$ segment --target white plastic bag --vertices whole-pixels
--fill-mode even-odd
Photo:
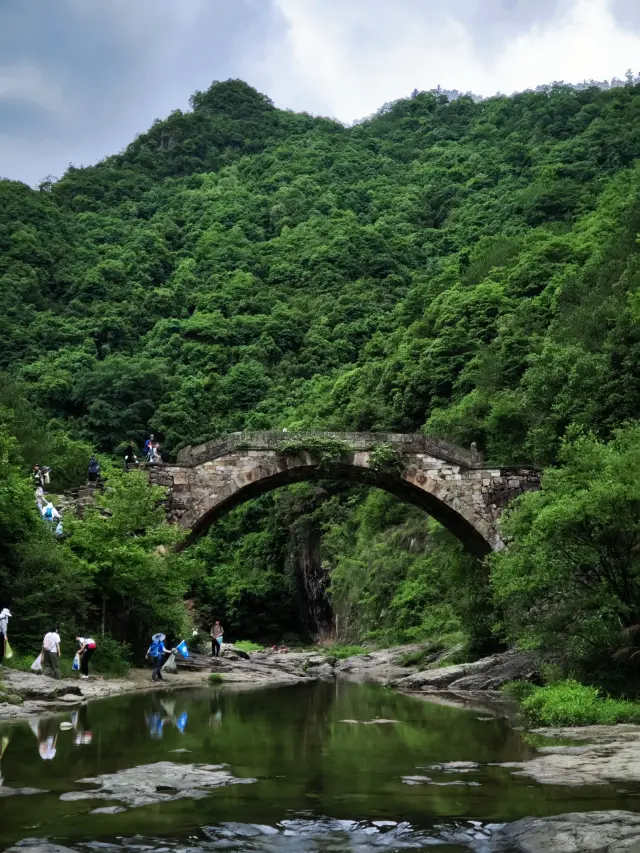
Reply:
[[[31,670],[35,672],[42,672],[42,654],[41,652],[31,666]]]
[[[4,655],[5,659],[10,660],[13,656],[13,651],[9,643],[8,639],[6,639],[5,642],[5,646]]]
[[[175,651],[173,651],[164,664],[161,671],[168,673],[173,674],[177,673],[177,666],[175,658]]]
[[[80,668],[80,656],[79,652],[76,652],[76,653],[73,660],[72,666],[72,670],[77,672]]]

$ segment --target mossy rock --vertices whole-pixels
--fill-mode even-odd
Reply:
[[[20,696],[16,694],[0,692],[0,703],[10,704],[15,706],[24,704],[24,699]]]

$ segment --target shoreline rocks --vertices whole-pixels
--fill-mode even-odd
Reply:
[[[497,835],[503,849],[520,853],[632,853],[640,848],[640,814],[620,811],[578,813],[542,818],[527,818],[505,826]]]
[[[536,655],[530,652],[506,651],[477,661],[415,672],[403,678],[393,680],[390,685],[398,690],[414,692],[422,690],[447,689],[454,691],[497,691],[505,683],[516,680],[534,681],[539,675],[539,663]]]
[[[640,725],[616,725],[612,726],[593,726],[553,729],[538,729],[533,732],[548,738],[582,741],[579,745],[552,745],[538,747],[535,757],[523,762],[503,763],[498,766],[509,768],[515,775],[531,778],[540,784],[575,786],[590,785],[607,785],[613,783],[637,783],[640,778]]]

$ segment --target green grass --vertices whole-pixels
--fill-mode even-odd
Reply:
[[[220,673],[211,673],[208,680],[212,684],[217,684],[223,682],[224,679],[222,674]]]
[[[238,649],[247,653],[254,652],[263,651],[264,647],[261,645],[248,640],[246,641],[241,641],[233,643],[234,648]]]
[[[537,687],[516,682],[504,688],[505,694],[519,701],[522,715],[527,724],[538,726],[555,726],[612,725],[620,723],[640,723],[640,703],[627,700],[612,699],[594,687],[584,685],[572,680],[566,680],[544,687]]]
[[[367,654],[372,650],[356,645],[336,645],[334,646],[323,649],[323,651],[337,659],[341,660],[356,655]]]

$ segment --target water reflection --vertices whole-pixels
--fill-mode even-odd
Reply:
[[[59,722],[56,718],[49,717],[34,721],[30,721],[29,725],[38,742],[38,751],[41,759],[47,761],[53,760],[56,756],[59,727]]]
[[[189,691],[143,693],[96,702],[55,718],[0,727],[1,770],[9,796],[0,797],[0,849],[28,837],[55,837],[73,847],[97,838],[104,843],[138,835],[174,837],[178,846],[199,827],[268,826],[276,829],[282,846],[295,830],[285,820],[309,820],[317,827],[318,820],[351,821],[359,828],[340,841],[336,824],[330,832],[335,847],[317,845],[317,850],[351,850],[350,844],[382,845],[384,838],[398,846],[430,835],[444,841],[446,833],[463,821],[478,821],[478,832],[489,824],[513,821],[522,817],[591,810],[620,809],[638,810],[639,800],[608,787],[570,789],[536,785],[495,764],[526,759],[534,752],[507,720],[415,700],[378,687],[341,682],[234,693],[221,686]],[[176,798],[161,804],[114,810],[110,801],[96,813],[96,803],[73,795],[86,791],[85,780],[138,767],[150,767],[163,761],[165,778],[171,779],[171,764],[186,770],[185,765],[226,766],[235,779],[257,779],[254,785],[231,785]],[[270,836],[254,836],[243,849],[263,850]],[[17,792],[41,788],[36,812],[31,801]],[[388,833],[404,823],[412,828],[401,840]],[[145,774],[144,784],[153,785],[153,772]],[[60,722],[70,722],[70,731],[60,730]],[[224,848],[222,834],[214,842]],[[214,838],[200,840],[213,846]]]
[[[166,698],[162,699],[157,699],[152,708],[145,713],[145,717],[147,724],[150,736],[155,739],[163,739],[164,729],[166,725],[172,725],[180,734],[184,734],[187,726],[188,718],[188,712],[183,710],[179,715],[176,711],[176,700],[173,698]]]

